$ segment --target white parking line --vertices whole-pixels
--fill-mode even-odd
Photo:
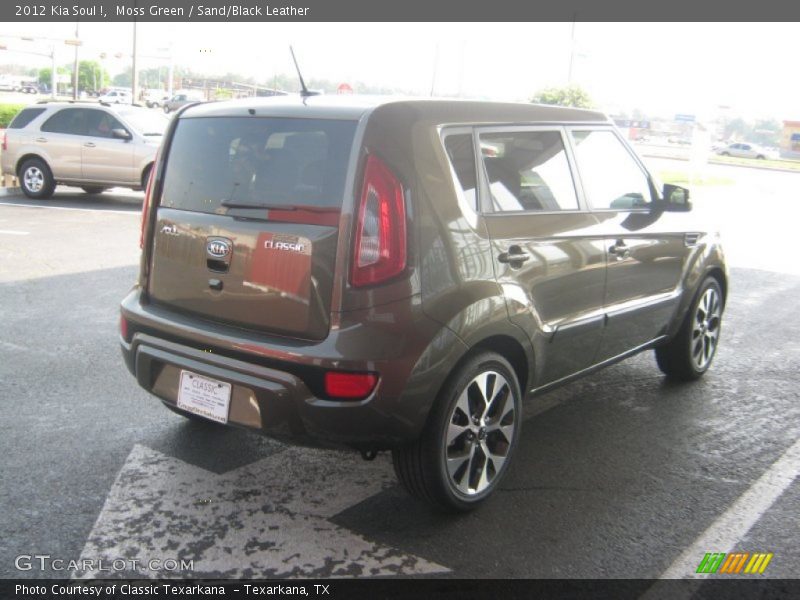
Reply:
[[[705,575],[695,573],[698,565],[706,552],[729,552],[748,532],[753,526],[791,484],[800,473],[800,439],[798,439],[770,468],[679,556],[660,577],[661,579],[692,578],[705,577]]]
[[[125,214],[139,216],[141,215],[139,209],[133,210],[96,209],[69,207],[35,205],[5,202],[0,201],[0,206],[6,206],[43,209],[55,210],[76,211],[99,213]]]
[[[29,235],[29,232],[25,231],[7,230],[0,230],[0,234],[11,235]]]

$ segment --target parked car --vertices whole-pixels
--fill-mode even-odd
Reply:
[[[166,114],[173,112],[182,107],[189,104],[203,101],[202,95],[187,93],[178,93],[171,98],[165,101],[163,105],[163,109]]]
[[[99,102],[110,104],[133,104],[132,94],[129,91],[117,90],[111,90],[99,96]]]
[[[26,84],[24,85],[23,85],[20,91],[23,93],[30,94],[38,94],[39,90],[38,85],[34,84]]]
[[[168,121],[162,114],[138,107],[57,102],[28,106],[18,113],[4,133],[1,157],[3,174],[18,176],[23,193],[31,198],[46,199],[52,195],[57,184],[78,186],[88,193],[99,193],[112,186],[117,186],[141,189],[145,187],[154,158]]]
[[[719,339],[729,277],[717,234],[692,220],[688,190],[669,184],[658,190],[644,165],[606,117],[598,112],[549,106],[453,101],[370,101],[355,98],[315,96],[223,102],[189,107],[172,119],[144,205],[139,281],[121,304],[120,339],[125,362],[140,384],[173,411],[190,418],[248,428],[295,443],[347,446],[370,458],[379,450],[391,450],[398,480],[413,494],[445,510],[464,511],[479,505],[499,486],[520,438],[524,400],[647,349],[655,349],[658,366],[672,380],[695,380],[712,364]]]
[[[162,106],[169,100],[169,96],[162,90],[152,89],[153,90],[148,90],[144,93],[142,98],[148,108],[158,108]]]
[[[758,145],[750,143],[737,142],[726,145],[716,150],[717,154],[724,156],[759,159],[777,158],[776,153]]]

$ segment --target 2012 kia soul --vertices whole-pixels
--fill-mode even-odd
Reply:
[[[398,478],[411,493],[450,511],[472,509],[497,489],[520,437],[524,399],[646,349],[655,349],[658,364],[667,377],[695,380],[709,368],[717,347],[729,279],[718,237],[692,222],[687,190],[669,184],[660,188],[609,121],[598,112],[544,106],[451,101],[386,101],[313,97],[191,105],[173,119],[151,177],[142,218],[142,259],[138,283],[122,303],[121,340],[126,363],[142,387],[185,416],[250,428],[297,443],[349,446],[369,455],[390,448]]]

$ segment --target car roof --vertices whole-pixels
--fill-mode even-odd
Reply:
[[[449,122],[524,122],[528,121],[563,122],[608,122],[608,118],[602,113],[597,111],[536,104],[425,98],[401,98],[390,96],[373,96],[319,95],[305,97],[294,95],[202,103],[191,107],[181,114],[182,118],[229,116],[244,116],[251,114],[280,117],[323,118],[349,120],[356,120],[381,107],[408,109],[422,117],[447,114]]]
[[[115,112],[122,109],[149,110],[145,106],[126,104],[114,104],[102,103],[95,100],[61,101],[53,101],[46,100],[25,106],[24,108],[41,108],[45,107],[50,108],[96,108],[109,109]]]

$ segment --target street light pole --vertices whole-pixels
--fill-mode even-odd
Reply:
[[[134,18],[133,25],[132,71],[132,103],[136,103],[137,99],[138,82],[137,59],[137,22]]]
[[[53,44],[51,48],[51,54],[50,54],[52,63],[51,68],[51,98],[56,100],[57,94],[57,76],[56,55],[55,44]]]
[[[73,100],[78,100],[79,65],[79,54],[78,49],[80,44],[79,39],[79,22],[76,22],[75,38],[77,42],[75,45],[74,58],[73,86]]]

